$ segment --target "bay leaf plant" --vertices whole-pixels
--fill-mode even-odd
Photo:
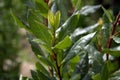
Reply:
[[[38,59],[39,60],[36,64],[36,70],[31,70],[31,72],[32,78],[20,77],[20,80],[119,80],[120,71],[119,67],[120,65],[119,60],[120,54],[119,45],[120,41],[119,34],[120,14],[120,12],[116,19],[109,10],[107,10],[100,5],[93,5],[95,6],[87,5],[83,6],[82,4],[82,0],[35,0],[29,4],[27,4],[28,8],[27,17],[26,15],[27,21],[25,22],[22,21],[14,15],[12,11],[11,12],[12,15],[15,20],[19,26],[25,29],[28,31],[27,36],[29,42],[30,42],[32,50]],[[89,15],[94,13],[98,8],[102,8],[104,12],[103,16],[98,20],[98,22],[90,26],[87,25],[92,21],[92,17],[89,17]],[[86,26],[82,25],[84,24],[88,26]],[[85,20],[89,20],[88,22]]]

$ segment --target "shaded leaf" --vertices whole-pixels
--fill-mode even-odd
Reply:
[[[119,80],[120,78],[120,70],[115,71],[113,74],[112,74],[108,80]]]
[[[120,49],[119,51],[117,50],[108,49],[104,49],[103,52],[104,53],[106,53],[116,57],[119,57],[120,55]]]
[[[47,3],[44,2],[44,0],[35,0],[37,8],[38,11],[39,9],[40,14],[46,18],[47,18],[49,8],[47,4]]]
[[[75,7],[75,11],[77,11],[81,9],[82,4],[82,0],[77,0],[76,6]]]
[[[37,42],[33,41],[33,37],[29,34],[27,34],[28,40],[31,45],[32,50],[35,54],[36,56],[40,55],[41,56],[45,56],[44,53],[41,48]]]
[[[46,66],[44,66],[38,62],[37,61],[36,66],[37,70],[39,70],[47,76],[49,76],[49,73],[45,67]]]
[[[102,8],[107,17],[110,23],[111,22],[112,23],[114,18],[113,17],[109,11],[107,11],[103,6]]]
[[[16,21],[17,25],[27,30],[28,30],[27,26],[26,26],[22,23],[23,22],[19,20],[16,16],[15,14],[14,16],[14,14],[11,9],[11,14],[15,21]]]
[[[31,73],[33,80],[39,80],[37,73],[38,72],[33,71],[32,69],[31,72]]]
[[[101,76],[99,72],[98,74],[97,74],[93,76],[92,77],[93,80],[101,80]]]
[[[50,78],[52,77],[48,77],[40,71],[37,70],[38,75],[39,79],[37,80],[52,80]]]
[[[35,16],[31,11],[28,17],[28,20],[30,27],[31,32],[38,38],[42,41],[46,43],[48,47],[49,45],[49,48],[52,44],[52,40],[51,42],[52,38],[52,37],[48,30],[48,29],[45,25],[41,23],[37,20],[38,18],[39,17]]]
[[[72,75],[72,77],[76,75],[76,74],[80,74],[81,76],[81,80],[87,73],[89,68],[88,65],[88,53],[85,53],[83,57],[78,64],[77,64],[75,69]]]

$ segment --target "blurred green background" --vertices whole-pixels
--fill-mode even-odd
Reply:
[[[34,63],[37,59],[35,57],[32,52],[29,44],[25,36],[26,32],[24,29],[21,29],[17,26],[16,26],[15,22],[12,17],[10,13],[10,9],[12,9],[18,17],[21,16],[22,20],[27,20],[23,17],[26,16],[27,9],[26,4],[28,4],[30,5],[30,3],[32,0],[0,0],[0,80],[18,80],[20,74],[23,74],[21,75],[30,77],[29,69],[34,69]],[[112,9],[115,16],[117,16],[116,15],[120,9],[120,1],[118,0],[83,0],[83,5],[81,6],[88,5],[96,5],[101,4],[107,9]],[[100,10],[94,15],[94,17],[92,13],[92,15],[88,15],[87,18],[84,18],[83,16],[83,20],[81,26],[85,27],[86,26],[90,25],[96,22],[101,15],[103,14],[102,10]],[[93,20],[91,20],[91,18],[92,16]],[[26,2],[28,1],[28,3]],[[75,1],[77,0],[74,0]]]

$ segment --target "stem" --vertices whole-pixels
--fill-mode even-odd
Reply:
[[[60,71],[60,67],[57,60],[56,61],[57,73],[59,77],[59,80],[62,80],[62,77]],[[55,55],[56,57],[58,56],[56,55]]]
[[[110,48],[112,44],[112,39],[113,41],[112,36],[114,36],[116,29],[117,26],[120,25],[120,12],[119,12],[114,23],[113,24],[112,32],[108,41],[107,47]],[[106,56],[106,60],[109,60],[109,54],[107,52]]]
[[[53,59],[55,62],[57,70],[57,75],[58,73],[59,80],[62,80],[61,71],[60,73],[61,64],[60,66],[57,60],[57,55],[54,50],[52,50],[53,54]],[[54,28],[53,33],[53,46],[55,46],[56,42],[56,36],[55,35],[56,33]]]

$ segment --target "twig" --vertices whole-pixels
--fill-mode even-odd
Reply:
[[[112,32],[108,41],[107,47],[110,48],[112,43],[112,39],[113,41],[112,36],[116,35],[115,34],[116,28],[119,24],[120,26],[120,12],[119,12],[114,23],[113,24]],[[109,60],[109,54],[107,52],[106,56],[106,60]]]

